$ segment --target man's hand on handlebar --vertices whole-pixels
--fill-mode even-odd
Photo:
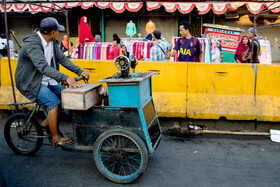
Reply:
[[[84,71],[81,73],[81,77],[82,76],[87,80],[89,80],[89,73]]]
[[[69,87],[78,88],[82,87],[84,85],[82,85],[78,83],[73,79],[70,77],[69,76],[66,80],[66,81],[69,86]]]
[[[68,83],[69,87],[78,88],[83,87],[83,85],[78,83],[77,81],[83,80],[81,79],[88,80],[89,78],[89,73],[84,71],[81,73],[81,76],[73,79],[70,77],[67,78],[65,83],[65,81],[62,81],[62,85],[67,85]]]

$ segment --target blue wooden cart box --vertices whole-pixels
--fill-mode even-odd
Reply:
[[[148,73],[133,73],[130,78],[117,78],[111,77],[104,79],[100,80],[101,83],[106,82],[108,87],[109,98],[109,102],[110,106],[134,107],[139,107],[143,105],[149,100],[150,100],[152,95],[151,88],[151,77],[156,73],[152,72]]]
[[[134,132],[146,142],[149,153],[152,153],[156,148],[161,138],[162,133],[152,97],[151,78],[156,73],[152,72],[147,72],[143,73],[134,73],[128,78],[116,78],[113,76],[100,80],[101,83],[107,83],[109,96],[109,105],[103,108],[99,107],[94,107],[86,111],[73,111],[74,129],[76,136],[76,148],[82,147],[83,149],[93,146],[95,139],[102,133],[109,129],[123,128]]]

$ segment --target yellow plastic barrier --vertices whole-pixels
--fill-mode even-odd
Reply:
[[[188,70],[187,111],[187,115],[189,118],[206,119],[219,119],[222,115],[228,119],[235,119],[252,120],[256,118],[254,93],[255,87],[255,74],[250,64],[208,64],[188,63]]]
[[[153,77],[152,82],[154,100],[157,112],[160,117],[186,117],[200,119],[217,119],[223,116],[228,119],[249,120],[280,121],[280,66],[275,64],[271,65],[231,64],[181,63],[179,62],[138,62],[136,69],[137,72],[144,72],[155,71],[158,75]],[[72,61],[90,74],[90,83],[98,83],[98,80],[111,76],[118,71],[115,66],[113,61],[75,60]],[[2,58],[1,63],[0,109],[6,109],[10,108],[6,104],[13,103],[12,91],[7,58]],[[27,101],[16,89],[17,102],[25,102]],[[62,72],[72,77],[76,77],[76,75],[61,67]],[[11,60],[13,72],[15,71],[16,63],[17,58]]]
[[[6,105],[9,104],[14,103],[13,96],[13,94],[11,85],[9,68],[8,63],[8,59],[6,58],[2,58],[1,61],[1,78],[0,97],[0,109],[10,109],[11,107]],[[17,102],[30,102],[30,101],[20,94],[20,92],[15,88]],[[11,59],[11,66],[13,74],[13,76],[16,68],[17,60],[17,59]],[[14,80],[14,75],[13,77],[13,82]]]
[[[139,62],[139,63],[136,69],[137,72],[156,71],[161,75],[153,77],[152,81],[154,102],[159,116],[164,117],[186,117],[186,106],[187,70],[187,63],[177,63],[155,62]],[[83,60],[72,60],[73,62],[84,70],[89,72],[91,77],[89,81],[91,83],[98,83],[98,80],[111,76],[120,70],[117,70],[113,61],[105,61]],[[8,109],[7,104],[13,103],[12,92],[7,58],[3,58],[1,61],[1,81],[2,83],[0,93],[2,97],[0,101],[0,109]],[[76,75],[68,70],[61,66],[60,71],[72,77],[76,77]],[[27,100],[16,90],[17,102],[26,102]],[[16,59],[12,59],[11,62],[14,75],[14,73],[16,66]]]
[[[136,68],[136,72],[145,72],[154,71],[158,73],[159,75],[152,78],[152,82],[153,96],[157,112],[159,116],[164,117],[186,117],[186,103],[187,73],[187,63],[177,63],[155,62],[139,61]],[[73,60],[73,62],[84,70],[90,72],[90,83],[98,83],[98,80],[111,76],[120,70],[117,70],[113,61]],[[73,77],[75,75],[64,68],[60,70]]]
[[[8,58],[2,58],[1,61],[1,87],[9,87],[7,86],[11,87],[10,73],[9,70]],[[17,59],[11,59],[11,63],[12,73],[14,75],[16,67],[17,63]],[[14,80],[14,76],[13,77],[13,82]]]
[[[257,78],[256,101],[257,120],[266,121],[280,121],[280,66],[278,65],[259,65],[258,68]]]
[[[159,75],[152,78],[152,82],[153,96],[157,112],[160,117],[186,117],[187,105],[186,101],[187,97],[186,98],[187,88],[187,63],[173,62],[140,62],[136,68],[137,72],[145,72],[154,71],[158,73]]]

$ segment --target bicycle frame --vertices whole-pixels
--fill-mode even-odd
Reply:
[[[24,126],[23,131],[25,131],[26,130],[31,119],[34,115],[34,114],[40,110],[40,108],[42,108],[44,113],[47,119],[47,113],[45,108],[44,107],[37,104],[36,103],[30,115],[29,116],[27,121],[25,125]],[[12,113],[12,117],[13,116],[16,114],[14,110],[13,106],[16,106],[21,105],[22,112],[25,113],[23,107],[23,106],[28,104],[32,104],[34,102],[29,102],[25,103],[18,103],[10,104]],[[48,136],[25,136],[29,138],[32,137],[37,138],[42,137],[40,138],[45,138]],[[18,133],[19,133],[18,131],[18,127],[15,117],[14,118],[14,122],[17,132]]]

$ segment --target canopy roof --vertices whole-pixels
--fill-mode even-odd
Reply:
[[[11,3],[16,1],[7,0],[7,12],[13,11],[16,12],[20,12],[27,11],[35,13],[38,12],[49,12],[55,9],[59,9],[64,7],[69,8],[80,6],[85,9],[95,6],[101,9],[111,8],[114,12],[121,13],[127,10],[133,12],[139,11],[142,7],[144,2],[146,3],[148,12],[157,9],[163,6],[167,12],[174,12],[177,10],[182,13],[186,14],[192,11],[195,6],[198,10],[200,14],[206,14],[212,9],[215,14],[221,14],[225,13],[228,9],[232,11],[236,10],[241,6],[246,5],[247,9],[253,14],[257,14],[266,7],[275,13],[280,12],[280,2],[278,2],[269,7],[273,2],[265,1],[254,2],[250,1],[246,2],[247,1],[209,1],[204,2],[198,1],[171,2],[147,1],[141,1],[135,2],[127,1],[123,2],[115,1],[92,1],[74,2],[70,0],[66,1],[62,0],[58,1],[54,4],[43,1],[36,3],[36,0],[31,1],[27,1],[18,3]],[[2,4],[0,11],[3,12],[4,8]],[[38,6],[29,3],[35,3],[43,6]]]

